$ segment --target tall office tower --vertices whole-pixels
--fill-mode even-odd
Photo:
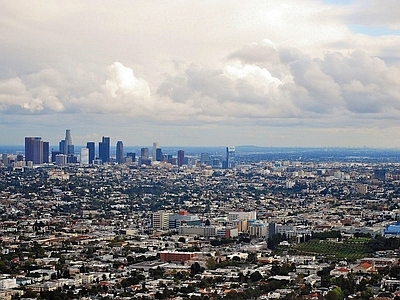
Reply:
[[[167,154],[163,155],[163,160],[169,163],[172,163],[172,158],[174,157],[170,154]]]
[[[88,148],[89,152],[89,164],[92,164],[94,159],[95,159],[95,142],[87,142],[86,148]]]
[[[147,148],[141,148],[141,159],[147,160],[149,157],[149,149]]]
[[[164,230],[169,229],[169,219],[170,213],[163,211],[157,211],[159,212],[154,212],[152,216],[152,225],[154,229],[159,229]]]
[[[157,142],[153,142],[152,155],[152,160],[155,161],[156,161],[156,154],[157,150],[159,147],[159,143]]]
[[[63,154],[65,154],[67,153],[64,153],[65,149],[65,140],[61,140],[59,143],[59,152]]]
[[[68,155],[74,155],[74,151],[75,153],[74,149],[74,145],[68,145]]]
[[[163,159],[162,149],[161,148],[157,148],[156,151],[156,161],[162,161]]]
[[[122,141],[118,141],[116,145],[116,161],[118,164],[122,164],[123,162],[124,157],[123,154],[123,143]]]
[[[25,137],[25,161],[33,161],[33,159],[34,153],[33,155],[34,149],[34,144],[33,146],[34,137]]]
[[[54,163],[56,162],[56,156],[63,153],[60,152],[62,151],[54,151],[53,149],[51,156],[51,162]]]
[[[49,142],[43,142],[43,163],[49,163],[49,154],[50,156]]]
[[[127,157],[131,157],[132,162],[135,162],[136,160],[136,154],[133,152],[128,152],[127,155]]]
[[[200,162],[206,164],[210,161],[210,158],[208,153],[201,153]]]
[[[236,164],[235,157],[235,147],[233,146],[228,146],[226,149],[226,157],[225,166],[223,166],[227,169],[235,168]]]
[[[102,142],[99,142],[99,156],[103,163],[108,162],[110,158],[110,137],[103,136],[102,138]]]
[[[272,223],[274,222],[268,224],[268,237],[272,237],[275,233],[276,235],[276,223]]]
[[[149,165],[151,164],[151,160],[149,158],[149,149],[147,148],[141,148],[141,151],[140,162],[139,162],[142,166],[143,164],[145,165]]]
[[[72,139],[70,131],[70,129],[67,129],[66,132],[64,147],[64,154],[69,154],[73,154],[74,149],[73,148]],[[71,152],[72,150],[72,153]]]
[[[180,150],[178,151],[177,160],[178,166],[182,166],[184,163],[184,150]]]
[[[25,160],[28,161],[32,161],[34,165],[35,164],[39,164],[43,163],[43,142],[40,137],[25,137]]]
[[[39,164],[43,163],[43,141],[40,139],[42,138],[35,138],[34,141],[34,151],[33,164]]]
[[[77,156],[70,154],[71,155],[67,155],[67,163],[71,164],[75,164],[79,162],[78,161]]]
[[[81,148],[80,151],[80,163],[81,167],[83,165],[89,165],[89,149],[87,148]]]

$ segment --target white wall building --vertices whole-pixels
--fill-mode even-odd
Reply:
[[[251,211],[249,212],[228,212],[228,220],[230,221],[237,220],[241,220],[245,219],[250,220],[255,220],[257,215],[256,211]]]
[[[266,237],[268,234],[268,224],[266,224],[259,220],[257,220],[254,222],[249,224],[248,229],[249,234],[250,236],[261,237]]]
[[[152,224],[154,229],[158,229],[165,230],[169,229],[169,219],[170,213],[163,211],[159,211],[154,213],[153,212],[152,220]]]
[[[0,280],[0,289],[3,290],[10,289],[18,287],[17,283],[16,282],[16,278],[3,278],[1,279]]]
[[[89,149],[87,148],[81,148],[80,151],[80,163],[81,167],[83,165],[89,165]]]

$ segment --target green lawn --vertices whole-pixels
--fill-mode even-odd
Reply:
[[[369,240],[362,240],[358,239],[344,242],[336,242],[326,241],[312,240],[308,242],[299,244],[294,247],[295,252],[298,253],[307,254],[322,255],[328,258],[337,259],[346,259],[352,261],[369,255],[373,252],[367,247],[366,242]]]

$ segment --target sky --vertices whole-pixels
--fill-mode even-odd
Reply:
[[[121,139],[125,145],[150,145],[156,140],[161,146],[209,146],[240,145],[306,147],[400,147],[400,17],[400,0],[333,1],[311,0],[247,0],[194,0],[76,1],[14,1],[0,1],[0,145],[22,145],[25,136],[40,136],[54,146],[65,137],[65,129],[70,128],[74,145],[84,145],[88,141],[100,141],[102,136],[110,136],[112,145]]]

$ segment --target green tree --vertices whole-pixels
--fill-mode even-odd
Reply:
[[[327,293],[325,299],[330,300],[342,300],[344,299],[344,295],[342,290],[340,287],[336,287]]]
[[[263,277],[259,272],[260,271],[257,271],[253,272],[250,276],[250,278],[252,282],[256,282],[260,281]]]
[[[213,269],[215,269],[217,264],[214,258],[213,257],[209,257],[211,258],[208,258],[206,262],[206,267],[209,269],[215,270]]]
[[[196,262],[192,264],[190,269],[190,273],[192,277],[197,274],[200,274],[202,270],[200,269],[202,269],[199,263],[197,262]]]

